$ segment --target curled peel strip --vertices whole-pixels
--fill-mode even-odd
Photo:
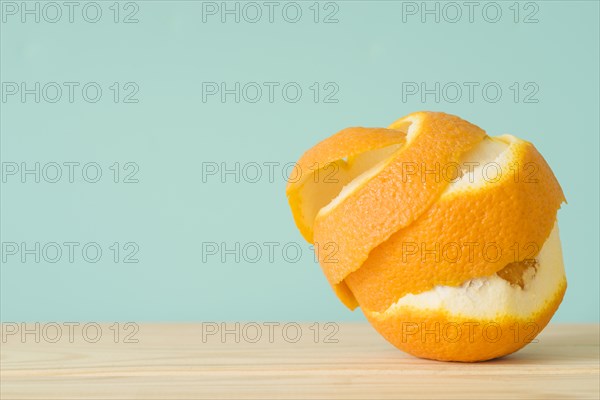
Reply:
[[[348,184],[358,176],[405,143],[406,136],[404,132],[392,129],[355,127],[347,128],[324,140],[306,152],[296,163],[299,175],[288,181],[286,192],[295,221],[302,235],[309,243],[313,243],[313,228],[314,220],[318,212],[327,204]]]

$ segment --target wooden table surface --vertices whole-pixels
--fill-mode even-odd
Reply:
[[[31,324],[2,324],[0,399],[194,399],[341,398],[345,399],[430,398],[485,398],[598,399],[600,395],[599,348],[599,325],[549,325],[536,341],[517,353],[494,361],[472,364],[434,362],[411,357],[390,346],[369,325],[360,323],[318,324],[248,323],[220,325],[213,323],[193,324],[160,324],[77,326],[42,324],[38,327]]]

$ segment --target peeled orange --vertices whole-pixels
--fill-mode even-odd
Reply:
[[[567,287],[557,223],[557,212],[565,199],[561,188],[550,168],[532,144],[510,135],[491,137],[478,127],[455,116],[436,112],[417,112],[400,119],[386,128],[348,128],[326,139],[306,152],[297,163],[300,174],[289,181],[286,192],[295,222],[306,240],[314,244],[322,270],[341,301],[352,309],[360,306],[370,323],[392,344],[414,356],[447,361],[481,361],[506,355],[525,346],[544,328],[560,304]]]

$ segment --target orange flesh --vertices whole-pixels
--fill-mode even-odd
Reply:
[[[530,268],[538,269],[538,263],[536,259],[527,259],[519,262],[514,262],[507,264],[504,268],[497,272],[498,276],[503,279],[514,285],[516,285],[523,289],[525,285],[524,278],[524,272]]]

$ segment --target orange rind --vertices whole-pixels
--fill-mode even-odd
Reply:
[[[294,219],[304,238],[314,244],[322,270],[340,300],[352,310],[359,305],[373,327],[395,346],[416,356],[447,361],[481,361],[509,354],[526,345],[548,322],[560,303],[567,288],[556,216],[565,199],[561,188],[549,166],[532,144],[510,135],[490,137],[480,128],[455,116],[436,112],[417,112],[398,120],[386,128],[348,128],[325,140],[304,154],[297,164],[301,174],[288,182],[287,195]],[[335,171],[335,179],[325,179],[326,168]]]
[[[355,127],[345,129],[322,141],[309,150],[298,160],[287,184],[286,193],[296,223],[302,235],[309,243],[313,243],[313,226],[315,218],[320,209],[332,200],[342,189],[346,185],[363,172],[405,143],[405,133],[401,131],[392,129]]]

